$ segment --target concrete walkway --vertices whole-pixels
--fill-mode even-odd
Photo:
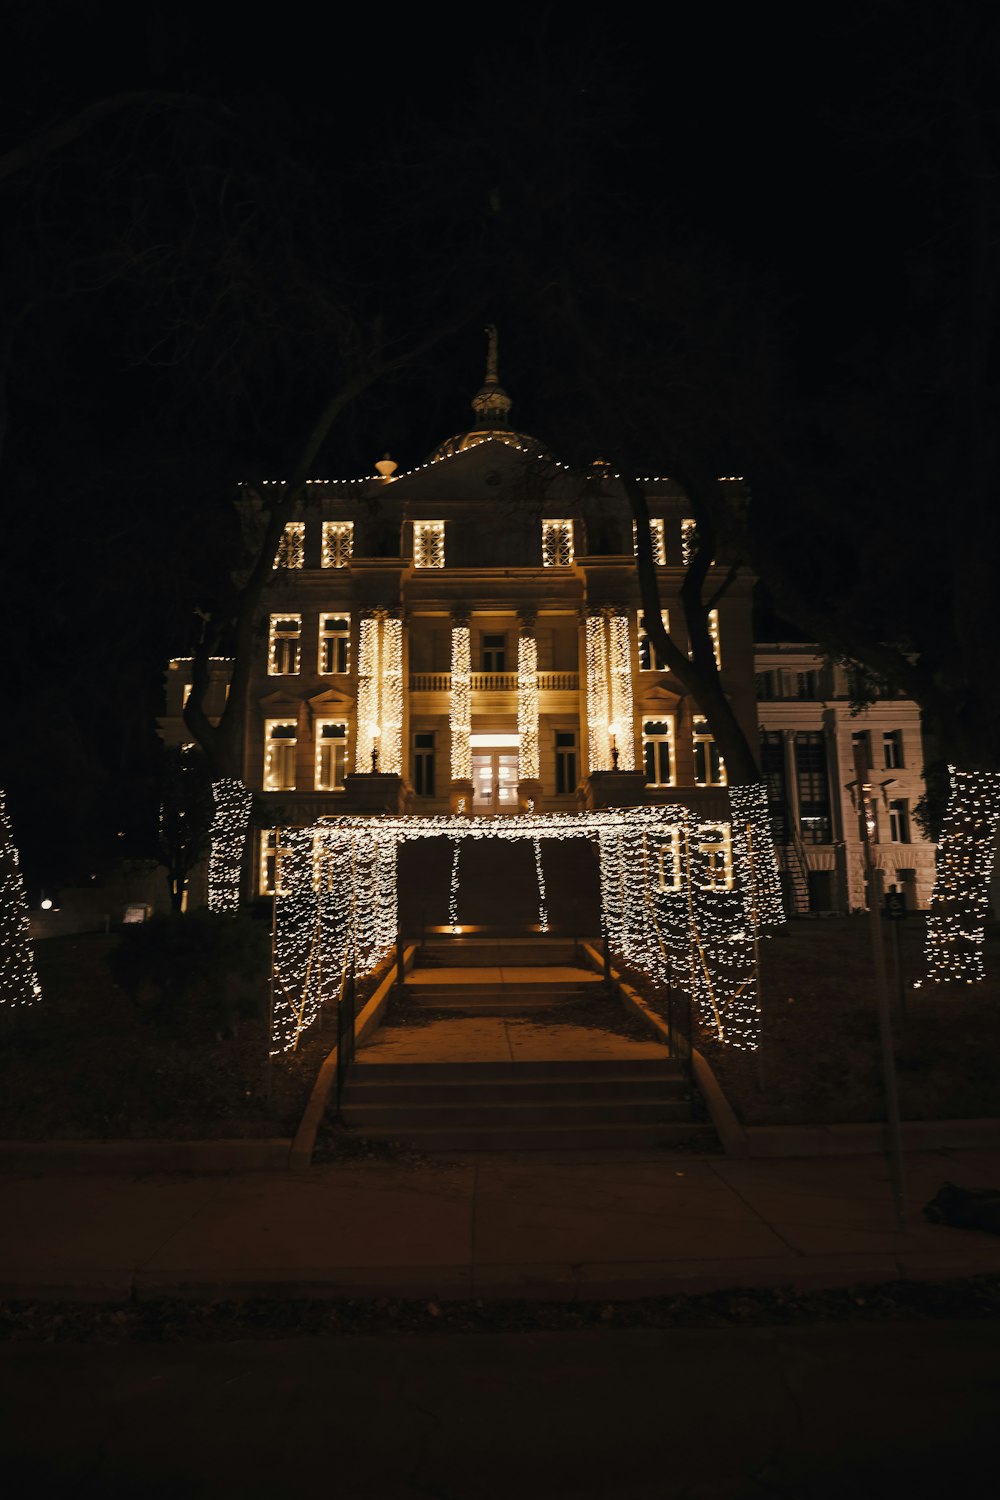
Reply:
[[[499,1016],[463,1016],[407,1026],[382,1027],[359,1049],[358,1058],[368,1064],[407,1062],[465,1062],[469,1063],[583,1061],[606,1059],[628,1060],[638,1058],[669,1060],[669,1049],[655,1040],[637,1040],[603,1029],[552,1020],[509,1019]]]
[[[972,1188],[1000,1187],[1000,1150],[911,1153],[906,1162],[911,1221],[907,1235],[896,1231],[885,1161],[873,1156],[816,1160],[738,1160],[649,1152],[534,1153],[318,1166],[307,1175],[4,1176],[0,1181],[0,1298],[239,1297],[243,1296],[634,1297],[737,1287],[785,1285],[799,1288],[1000,1273],[1000,1238],[924,1223],[919,1211],[947,1179]]]

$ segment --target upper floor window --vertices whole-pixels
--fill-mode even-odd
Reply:
[[[353,550],[353,521],[325,521],[322,526],[322,567],[327,568],[343,568],[349,565]]]
[[[435,796],[435,735],[433,731],[416,731],[413,736],[413,751],[412,764],[413,786],[416,795],[430,797]]]
[[[695,784],[699,786],[727,786],[725,766],[708,726],[707,720],[704,716],[694,715],[692,721]]]
[[[695,520],[691,518],[685,518],[680,521],[681,539],[681,550],[682,566],[687,567],[691,561],[697,548],[697,525]]]
[[[707,622],[708,630],[711,641],[717,670],[722,671],[721,641],[718,609],[713,608],[708,611]]]
[[[771,670],[755,673],[755,689],[756,697],[762,701],[769,701],[780,697],[780,675]]]
[[[700,883],[702,890],[731,890],[733,885],[732,851],[730,827],[725,823],[701,825],[698,831],[697,851],[703,860]]]
[[[544,567],[560,567],[573,565],[574,557],[573,524],[569,519],[556,520],[551,519],[542,521],[542,561]]]
[[[638,643],[639,665],[641,671],[664,671],[668,669],[667,664],[647,634],[643,621],[644,616],[640,615],[639,624]],[[663,609],[661,616],[665,632],[669,635],[669,612]]]
[[[578,778],[577,771],[577,735],[575,730],[556,730],[555,735],[555,790],[557,794],[570,794],[576,791]]]
[[[322,675],[328,675],[346,673],[350,671],[350,620],[347,616],[323,613],[319,619],[318,672]]]
[[[852,742],[852,754],[856,755],[859,750],[863,753],[865,766],[870,769],[872,767],[871,736],[869,731],[854,731],[851,736]]]
[[[506,668],[506,636],[502,633],[484,633],[480,637],[480,671],[485,672],[504,672]]]
[[[796,697],[801,700],[814,700],[818,697],[817,686],[817,674],[815,670],[798,671],[795,676],[796,690]]]
[[[297,674],[300,670],[302,619],[300,614],[271,614],[270,619],[268,656],[268,671],[270,675]]]
[[[269,720],[265,720],[265,751],[263,785],[265,791],[295,790],[295,760],[297,740],[297,723],[293,720]]]
[[[282,859],[289,851],[288,847],[280,843],[280,831],[273,828],[265,828],[260,831],[259,850],[259,894],[264,895],[284,894],[281,882]]]
[[[674,724],[673,719],[659,720],[643,720],[643,750],[645,777],[648,784],[655,786],[673,786],[676,780],[676,766]]]
[[[908,799],[893,799],[888,802],[888,817],[890,841],[896,843],[909,843],[911,839],[908,805]]]
[[[285,526],[274,560],[274,568],[301,569],[304,565],[305,522],[288,522]]]
[[[316,791],[344,791],[347,766],[347,723],[340,721],[317,720],[315,734],[315,765],[314,782]]]
[[[666,553],[664,531],[664,522],[662,518],[649,518],[649,528],[654,564],[658,566],[666,566]],[[633,542],[633,551],[637,555],[637,524],[634,520],[632,524]]]
[[[445,564],[445,522],[439,521],[414,521],[413,528],[414,547],[413,551],[414,567],[419,568],[443,568]]]
[[[902,730],[896,730],[883,732],[883,766],[887,769],[903,768],[904,764]]]

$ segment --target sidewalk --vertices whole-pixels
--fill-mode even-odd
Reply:
[[[1000,1272],[1000,1237],[926,1224],[920,1210],[947,1179],[971,1188],[1000,1187],[1000,1150],[912,1152],[906,1158],[910,1232],[896,1232],[886,1161],[880,1156],[761,1160],[648,1152],[532,1153],[434,1158],[426,1164],[377,1162],[320,1165],[307,1174],[39,1176],[5,1174],[0,1180],[0,1298],[93,1300],[272,1297],[623,1298],[778,1285],[804,1289],[904,1279],[937,1279]]]

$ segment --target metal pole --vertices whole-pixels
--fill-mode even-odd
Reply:
[[[404,959],[404,942],[401,922],[397,922],[397,937],[396,941],[397,955],[396,959],[397,975],[397,988],[401,996],[405,982]]]
[[[907,1231],[904,1173],[899,1105],[892,1030],[889,1008],[882,923],[882,872],[875,863],[871,840],[874,819],[871,813],[872,778],[863,741],[855,745],[855,767],[859,790],[860,828],[865,860],[870,929],[885,1094],[890,1168],[898,1228],[902,1233]]]
[[[905,1023],[906,1013],[905,988],[902,967],[900,937],[900,920],[892,920],[889,924],[891,934],[893,962],[894,981],[898,999],[900,1020]]]

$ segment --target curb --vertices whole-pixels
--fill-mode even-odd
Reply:
[[[563,1275],[534,1274],[527,1265],[522,1278],[508,1265],[496,1280],[465,1266],[313,1268],[270,1277],[265,1271],[220,1274],[209,1271],[172,1272],[80,1271],[62,1275],[0,1273],[0,1303],[55,1302],[84,1304],[229,1303],[250,1301],[384,1301],[388,1299],[432,1299],[444,1302],[553,1302],[628,1301],[768,1289],[793,1294],[828,1289],[891,1287],[901,1283],[941,1283],[983,1276],[1000,1277],[1000,1252],[984,1248],[983,1252],[930,1257],[916,1253],[805,1258],[793,1265],[787,1258],[755,1260],[736,1264],[719,1259],[705,1263],[679,1262],[674,1271],[630,1277],[613,1274],[589,1277],[576,1266]]]
[[[326,1112],[335,1081],[339,1048],[335,1046],[321,1064],[315,1083],[288,1153],[286,1165],[290,1171],[306,1171],[311,1165],[317,1133]],[[394,964],[356,1018],[355,1025],[355,1046],[377,1028],[398,980],[398,964]],[[416,944],[404,948],[403,963],[403,975],[413,968]]]
[[[128,1172],[135,1173],[168,1172],[224,1173],[229,1172],[282,1171],[286,1169],[291,1141],[286,1138],[239,1139],[175,1141],[153,1140],[55,1141],[0,1141],[0,1172],[75,1172],[86,1173]]]

